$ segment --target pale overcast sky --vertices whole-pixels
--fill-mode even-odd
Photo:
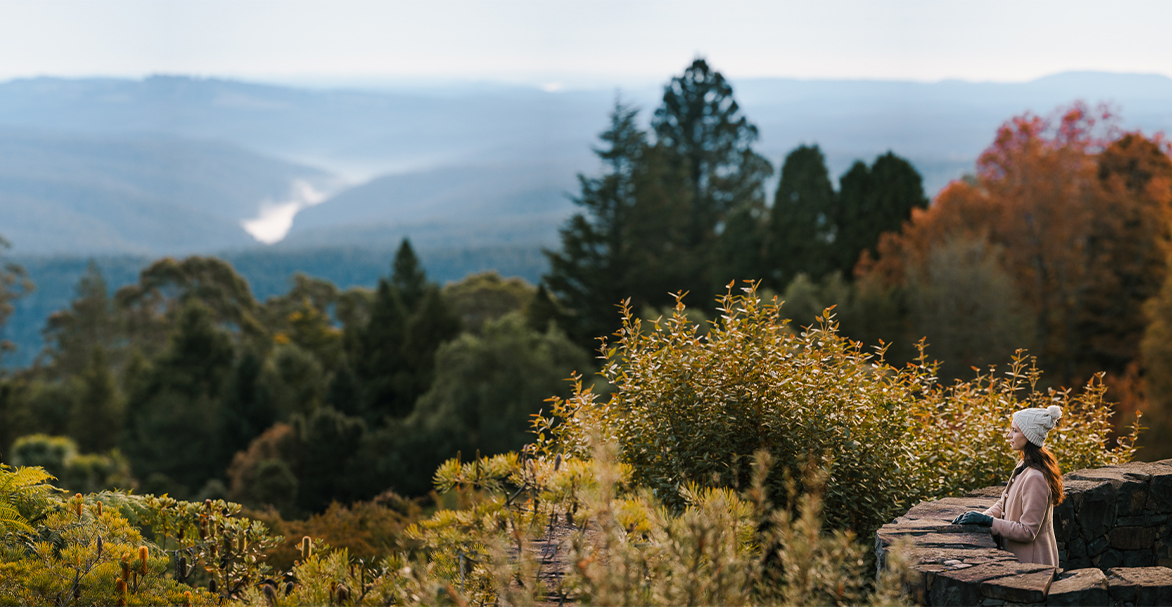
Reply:
[[[0,80],[30,76],[141,76],[158,73],[284,80],[501,81],[576,87],[658,82],[676,73],[698,53],[730,77],[864,78],[868,79],[1022,81],[1062,71],[1093,70],[1172,75],[1172,1],[1112,1],[869,0],[739,1],[511,1],[191,0],[0,0]]]

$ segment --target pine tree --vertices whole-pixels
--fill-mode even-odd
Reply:
[[[909,162],[889,151],[876,159],[870,169],[863,162],[856,162],[840,179],[840,185],[837,224],[833,246],[835,268],[849,278],[861,254],[867,250],[874,258],[880,235],[885,232],[898,232],[904,221],[910,220],[913,208],[927,208],[928,201],[924,193],[921,175]]]
[[[411,380],[403,354],[408,315],[397,291],[387,279],[381,278],[370,311],[370,319],[360,337],[360,352],[357,358],[355,371],[362,382],[366,413],[374,419],[386,414],[403,415],[409,412],[413,403],[403,403],[402,395],[410,391]]]
[[[362,412],[362,402],[361,393],[357,378],[348,362],[343,360],[332,376],[325,398],[325,404],[332,407],[342,413],[351,416],[359,416]]]
[[[749,273],[738,278],[752,278],[761,272],[759,249],[754,247],[760,243],[764,205],[764,181],[774,172],[770,163],[750,148],[758,137],[758,130],[741,112],[730,85],[718,71],[711,70],[704,59],[696,59],[693,64],[666,86],[661,107],[656,110],[652,124],[658,143],[669,152],[671,161],[685,174],[691,195],[685,230],[677,255],[690,256],[691,274],[688,281],[673,288],[706,293],[733,274]],[[724,240],[719,246],[713,246],[717,240]]]
[[[408,239],[404,238],[396,254],[393,264],[393,270],[391,282],[407,312],[412,313],[416,311],[425,294],[427,283],[426,273],[419,261]]]
[[[48,345],[47,352],[51,358],[51,366],[54,373],[60,376],[74,375],[83,372],[89,364],[95,347],[101,347],[106,353],[113,342],[117,328],[106,283],[99,268],[94,261],[90,260],[76,287],[76,296],[68,309],[55,312],[48,317],[43,334]]]
[[[834,269],[832,248],[836,237],[837,215],[837,202],[821,150],[816,145],[808,146],[803,145],[790,152],[783,163],[779,185],[771,212],[770,227],[769,260],[771,267],[770,279],[775,288],[782,289],[799,273],[804,273],[816,280]]]
[[[550,292],[546,289],[544,281],[538,287],[532,298],[524,308],[527,325],[532,329],[539,332],[544,332],[550,327],[551,323],[555,326],[565,326],[567,322],[565,311]]]
[[[222,470],[216,457],[222,388],[232,369],[234,350],[231,335],[216,325],[211,310],[197,300],[190,300],[179,312],[175,331],[166,350],[144,374],[127,402],[126,421],[122,443],[137,477],[146,479],[152,475],[175,482],[189,490],[197,489]]]
[[[401,402],[413,409],[417,399],[431,387],[434,378],[435,356],[440,346],[458,336],[461,329],[460,320],[446,303],[439,289],[434,285],[428,285],[416,311],[409,320],[403,345],[403,358],[412,380],[409,391],[401,395]]]
[[[80,375],[81,389],[70,419],[70,434],[84,453],[96,453],[108,451],[117,445],[123,422],[123,404],[114,375],[107,364],[104,351],[100,345],[94,345],[91,350],[89,365]]]
[[[310,512],[321,512],[332,501],[350,502],[355,498],[351,493],[357,489],[344,472],[351,467],[351,459],[358,449],[367,431],[367,426],[363,420],[346,416],[329,407],[321,407],[308,416],[294,418],[293,425],[299,440],[301,461],[297,498],[298,507]]]
[[[606,147],[594,150],[607,169],[601,177],[578,176],[581,192],[573,201],[583,210],[575,215],[561,231],[562,248],[559,252],[545,251],[550,263],[550,271],[543,280],[574,313],[569,330],[579,341],[590,341],[597,336],[611,333],[618,324],[614,306],[625,298],[634,296],[637,288],[627,277],[636,264],[634,248],[642,246],[630,237],[635,226],[632,215],[639,200],[638,170],[647,150],[645,134],[637,128],[637,110],[616,102],[610,117],[610,127],[599,136]]]
[[[696,59],[681,76],[672,79],[665,88],[661,107],[656,110],[652,123],[657,140],[674,154],[674,161],[684,166],[693,194],[687,245],[695,246],[712,239],[718,226],[731,210],[762,193],[762,180],[773,172],[768,161],[750,149],[758,137],[758,130],[740,111],[731,86],[718,71],[711,70],[704,59]]]
[[[218,457],[225,467],[237,452],[246,449],[252,440],[277,421],[277,411],[269,393],[260,380],[264,359],[253,351],[245,351],[235,362],[226,389],[220,414],[218,434],[219,440]]]

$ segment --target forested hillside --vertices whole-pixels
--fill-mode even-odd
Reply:
[[[795,146],[777,166],[759,151],[760,130],[724,75],[699,59],[666,83],[656,107],[644,110],[616,100],[594,147],[600,169],[577,175],[572,214],[544,254],[545,272],[529,280],[483,271],[440,284],[407,238],[388,260],[321,251],[300,262],[324,272],[288,276],[284,256],[153,258],[129,281],[138,260],[88,266],[43,328],[44,352],[37,364],[0,375],[0,462],[0,512],[3,540],[0,599],[20,604],[71,591],[91,604],[145,602],[294,604],[403,602],[522,603],[571,597],[602,603],[678,603],[850,604],[899,601],[899,558],[875,579],[867,559],[873,530],[916,501],[994,484],[1014,462],[998,436],[1013,410],[1056,403],[1067,413],[1049,445],[1068,469],[1168,456],[1172,417],[1172,286],[1167,269],[1172,239],[1172,147],[1162,136],[1124,129],[1108,110],[1074,102],[1043,114],[1008,115],[968,174],[929,199],[919,168],[896,148],[859,159],[836,176],[816,142]],[[0,275],[0,325],[31,288],[25,267],[9,262]],[[530,558],[535,545],[570,553],[565,572],[541,577],[550,557]],[[53,534],[66,538],[68,553],[31,540]],[[53,494],[38,466],[54,476],[72,499]],[[532,263],[525,251],[497,262]],[[89,537],[111,536],[109,554]],[[348,265],[350,277],[323,270]]]

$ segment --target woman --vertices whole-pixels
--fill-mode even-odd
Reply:
[[[973,524],[991,528],[992,534],[1002,538],[1002,547],[1016,555],[1021,562],[1058,566],[1058,553],[1053,527],[1053,507],[1064,500],[1062,476],[1053,453],[1045,447],[1045,438],[1062,414],[1061,407],[1053,405],[1047,408],[1024,409],[1013,414],[1007,438],[1021,459],[997,503],[983,513],[972,511],[964,513],[953,520],[953,524]]]

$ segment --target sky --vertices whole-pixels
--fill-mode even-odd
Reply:
[[[1171,1],[1161,0],[1060,1],[936,0],[929,1],[857,0],[581,1],[211,0],[0,0],[0,80],[44,75],[140,77],[160,73],[323,84],[495,81],[531,84],[552,90],[658,82],[700,54],[729,77],[853,78],[934,81],[946,79],[1017,82],[1065,71],[1086,70],[1172,75]]]

